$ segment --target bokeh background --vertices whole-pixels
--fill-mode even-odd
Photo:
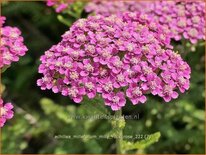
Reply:
[[[64,97],[59,94],[55,94],[50,91],[41,91],[36,82],[40,76],[38,73],[39,57],[54,44],[58,43],[61,39],[61,35],[70,28],[57,20],[57,15],[53,8],[48,8],[44,2],[9,2],[2,5],[2,15],[7,17],[5,25],[16,26],[22,31],[22,34],[25,39],[25,43],[29,49],[26,56],[22,57],[18,63],[13,63],[9,69],[2,74],[2,82],[5,87],[3,98],[7,101],[13,101],[15,108],[15,116],[12,120],[8,121],[2,129],[2,154],[33,153],[52,153],[56,154],[65,153],[115,153],[115,139],[56,139],[55,135],[107,134],[111,129],[111,124],[106,120],[83,120],[73,119],[72,116],[77,115],[92,115],[100,113],[110,113],[110,110],[100,106],[92,106],[93,101],[84,101],[83,105],[78,105],[72,102],[68,97]],[[205,68],[204,46],[199,46],[192,52],[188,52],[184,55],[184,59],[188,62],[192,69],[191,87],[189,91],[170,103],[164,103],[160,98],[150,97],[149,101],[145,104],[133,106],[129,102],[123,109],[123,115],[139,115],[139,119],[126,120],[127,125],[124,130],[124,135],[149,134],[160,131],[161,135],[159,141],[148,147],[142,150],[127,152],[131,153],[184,153],[188,154],[193,153],[205,153],[204,147],[205,145],[204,138],[205,106],[204,101],[205,95],[204,84],[205,78],[204,74]],[[173,42],[180,49],[182,48],[180,42]],[[67,17],[71,23],[75,21],[73,17]],[[84,11],[81,16],[87,16]],[[100,111],[97,107],[104,109]]]

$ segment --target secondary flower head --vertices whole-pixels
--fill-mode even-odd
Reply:
[[[59,13],[63,11],[68,8],[68,7],[72,2],[73,4],[73,0],[47,0],[47,6],[51,6],[54,7],[56,12]]]
[[[23,42],[24,40],[22,36],[21,37],[21,32],[18,28],[14,27],[7,26],[3,26],[2,28],[1,26],[1,34],[0,32],[1,37],[0,54],[0,68],[4,68],[2,67],[8,66],[13,62],[17,62],[19,59],[19,57],[25,55],[26,51],[28,50],[26,46],[25,46]],[[2,26],[5,20],[5,17],[0,17],[0,23]]]
[[[204,39],[205,41],[205,2],[199,1],[187,1],[189,2],[177,0],[173,1],[162,1],[146,2],[128,1],[112,2],[96,0],[88,3],[85,8],[86,12],[97,14],[100,14],[105,16],[109,16],[113,14],[120,14],[124,12],[132,12],[147,13],[153,20],[153,18],[163,26],[168,31],[168,35],[177,41],[181,40],[183,38],[190,40],[190,42],[194,44],[199,40]]]
[[[13,105],[11,103],[7,103],[3,105],[3,101],[4,100],[0,99],[0,127],[3,127],[6,121],[12,118],[14,114],[13,115],[13,111],[12,108],[13,110]]]
[[[173,38],[178,41],[179,39],[180,41],[183,37],[186,39],[190,40],[191,43],[195,44],[198,40],[205,39],[205,2],[201,1],[187,1],[189,2],[176,0],[177,1],[169,1],[171,2],[165,1],[157,1],[153,3],[151,3],[151,9],[150,13],[160,24],[164,25],[166,29],[168,29],[171,36]]]
[[[111,1],[95,0],[91,0],[85,7],[85,11],[89,13],[100,14],[100,15],[109,16],[113,14],[120,14],[124,12],[135,12],[140,11],[144,8],[145,9],[149,9],[148,4],[152,2],[146,2],[128,1]]]
[[[72,27],[62,37],[62,41],[56,45],[52,46],[40,59],[41,63],[39,67],[39,72],[44,76],[36,82],[43,90],[52,89],[54,93],[60,93],[73,99],[76,103],[80,103],[86,94],[92,100],[98,93],[105,100],[105,104],[109,106],[114,110],[118,110],[126,104],[126,96],[134,105],[146,102],[147,98],[147,94],[152,94],[161,97],[167,102],[176,98],[179,92],[184,92],[189,89],[190,69],[187,63],[183,61],[179,54],[172,51],[169,38],[160,25],[159,25],[143,14],[133,13],[125,13],[122,15],[114,15],[107,17],[99,15],[95,16],[91,16],[86,19],[81,19],[74,23]]]

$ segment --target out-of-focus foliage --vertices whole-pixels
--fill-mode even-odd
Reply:
[[[63,13],[57,15],[58,20],[62,23],[68,26],[71,26],[74,21],[75,23],[75,21],[83,16],[84,16],[84,7],[86,2],[82,1],[76,1],[73,3],[69,4],[68,8],[62,12]]]
[[[101,105],[101,100],[96,100],[90,101],[85,99],[82,105],[75,104],[68,98],[64,97],[59,94],[54,94],[50,91],[42,91],[35,85],[38,78],[37,69],[39,62],[39,57],[54,44],[60,41],[61,35],[69,28],[57,20],[57,15],[53,9],[48,7],[42,2],[10,2],[2,6],[2,15],[7,17],[6,25],[17,26],[22,32],[29,50],[26,56],[22,57],[18,63],[13,63],[10,68],[3,73],[3,84],[7,87],[4,91],[4,97],[6,101],[12,101],[15,105],[15,117],[6,124],[2,131],[2,153],[7,153],[11,154],[20,153],[109,153],[115,153],[115,140],[108,136],[108,139],[104,139],[90,138],[86,136],[83,138],[65,138],[66,135],[111,135],[112,128],[112,124],[105,119],[75,119],[74,116],[84,116],[91,117],[95,115],[113,115],[110,110]],[[205,95],[204,88],[204,66],[205,62],[204,57],[204,49],[205,45],[201,43],[201,46],[197,45],[193,52],[189,47],[185,48],[181,42],[174,42],[174,44],[192,68],[191,88],[186,94],[182,95],[176,100],[169,103],[165,103],[157,97],[150,97],[148,103],[134,106],[130,102],[123,110],[123,115],[138,115],[140,119],[130,119],[126,120],[126,125],[124,129],[124,135],[136,135],[138,139],[123,139],[130,142],[124,145],[129,149],[128,153],[204,153],[204,123],[205,119],[204,110],[205,107],[204,102]],[[147,141],[142,139],[142,135],[149,135],[155,133],[153,141],[160,140],[146,148]],[[138,150],[133,149],[130,144],[131,142],[135,143]],[[72,23],[75,18],[63,16]],[[182,51],[187,48],[187,53]],[[161,133],[161,138],[157,132],[157,131]],[[143,141],[144,145],[141,145]]]
[[[139,141],[138,141],[134,143],[127,141],[123,141],[123,147],[125,151],[130,150],[139,149],[137,150],[141,149],[144,149],[152,144],[156,142],[158,142],[159,139],[161,134],[159,133],[161,132],[157,132],[157,133],[152,134],[147,138],[143,140]]]

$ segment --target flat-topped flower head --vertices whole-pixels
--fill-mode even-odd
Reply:
[[[125,12],[132,12],[139,11],[144,8],[144,9],[148,9],[150,8],[146,7],[150,2],[146,3],[134,1],[113,1],[95,0],[91,0],[85,7],[85,11],[89,13],[100,14],[105,16],[109,16],[113,14],[119,14]]]
[[[92,1],[87,4],[85,8],[86,12],[96,14],[100,14],[106,16],[110,16],[114,14],[120,14],[126,12],[133,12],[146,13],[150,18],[154,19],[161,24],[171,37],[172,38],[177,41],[181,40],[183,38],[190,40],[191,43],[195,44],[199,40],[205,39],[205,2],[201,1],[182,1],[178,0],[170,1],[164,1],[162,0],[150,2],[126,1],[110,2],[106,1],[96,0],[97,1]],[[157,26],[153,23],[151,23],[150,28],[157,28]],[[164,39],[164,35],[161,35],[160,38]],[[138,29],[142,29],[140,26]]]
[[[8,120],[12,118],[14,114],[13,109],[13,105],[10,103],[3,104],[3,100],[1,98],[0,101],[0,127],[3,127],[7,120]]]
[[[74,23],[72,27],[62,37],[62,41],[52,47],[40,58],[41,64],[38,71],[44,76],[36,82],[42,90],[51,89],[56,93],[60,93],[65,96],[69,96],[74,102],[78,103],[82,102],[84,95],[91,99],[98,95],[104,99],[106,105],[111,107],[112,110],[120,110],[126,103],[126,97],[135,105],[141,103],[145,103],[147,99],[147,94],[156,95],[163,98],[167,102],[173,99],[177,98],[178,93],[183,92],[189,89],[190,69],[187,63],[183,61],[180,55],[176,54],[171,48],[169,36],[165,32],[158,23],[150,19],[147,15],[135,13],[125,13],[121,15],[114,15],[107,17],[99,15],[95,16],[91,16],[85,19],[81,19]],[[173,87],[167,87],[171,85]]]
[[[150,5],[153,5],[151,11],[148,13],[152,16],[161,24],[168,28],[172,38],[178,41],[182,39],[183,38],[190,40],[190,42],[194,44],[199,40],[205,39],[205,2],[201,1],[181,1],[177,0],[172,2],[164,1],[157,1]]]
[[[18,28],[14,27],[7,26],[3,26],[4,22],[6,18],[4,17],[0,17],[0,24],[4,27],[1,27],[1,38],[0,55],[0,68],[6,67],[11,65],[12,62],[16,62],[19,61],[19,57],[24,56],[27,50],[28,50],[26,46],[25,46],[23,42],[24,40],[22,36],[21,37],[21,32]]]

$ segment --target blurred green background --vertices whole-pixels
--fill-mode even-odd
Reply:
[[[15,108],[15,116],[12,120],[8,121],[2,129],[2,153],[6,154],[29,153],[54,153],[58,154],[63,153],[115,153],[115,139],[56,139],[54,135],[69,135],[92,134],[102,135],[107,134],[111,129],[111,124],[106,120],[83,120],[73,119],[72,116],[77,115],[82,115],[107,114],[112,112],[101,105],[94,106],[95,102],[91,101],[84,101],[84,104],[78,105],[72,102],[68,97],[64,97],[59,94],[55,94],[50,91],[41,91],[36,84],[37,79],[42,76],[38,74],[39,57],[54,44],[58,43],[61,39],[61,35],[69,28],[57,20],[57,15],[53,8],[48,8],[44,2],[11,2],[3,4],[2,15],[7,17],[5,25],[16,26],[21,30],[25,39],[25,43],[29,49],[28,53],[17,63],[13,63],[7,71],[3,73],[3,79],[2,83],[6,86],[3,97],[6,101],[13,101]],[[205,107],[204,100],[205,96],[204,83],[205,79],[204,74],[205,69],[204,46],[198,46],[194,52],[188,52],[183,58],[188,62],[192,69],[191,87],[189,91],[170,103],[165,103],[160,99],[152,96],[147,103],[142,105],[132,106],[130,102],[123,109],[123,115],[140,115],[139,119],[126,121],[127,124],[124,130],[124,135],[149,134],[159,131],[161,132],[161,137],[158,142],[142,150],[127,152],[131,153],[184,153],[188,154],[193,153],[205,153],[204,146],[205,146],[204,137],[204,123],[205,119],[204,111]],[[67,19],[72,23],[75,19],[68,16]],[[175,44],[181,48],[181,44],[177,42]]]

